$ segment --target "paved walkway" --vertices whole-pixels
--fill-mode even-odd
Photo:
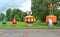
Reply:
[[[60,37],[60,29],[0,29],[0,37]]]

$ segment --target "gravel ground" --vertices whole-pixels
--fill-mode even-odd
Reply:
[[[60,37],[60,29],[0,29],[0,37]]]

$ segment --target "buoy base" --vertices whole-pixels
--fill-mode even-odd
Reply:
[[[17,23],[12,23],[15,24]]]
[[[53,28],[53,24],[48,24],[49,26],[49,28]]]
[[[27,23],[27,26],[32,26],[32,23]]]

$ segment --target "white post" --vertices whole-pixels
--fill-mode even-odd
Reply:
[[[52,19],[49,19],[49,25],[48,23],[50,29],[51,27],[52,29],[52,25],[53,27]]]

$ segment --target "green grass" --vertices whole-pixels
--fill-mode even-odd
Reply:
[[[13,25],[12,22],[7,22],[4,26],[0,21],[0,28],[49,28],[47,24],[43,23],[33,23],[33,27],[32,25],[31,27],[27,26],[25,22],[17,22],[17,24]],[[54,25],[53,28],[60,28],[60,26]]]

